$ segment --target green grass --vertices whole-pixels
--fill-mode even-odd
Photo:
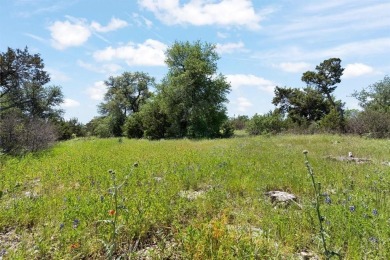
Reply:
[[[322,200],[321,211],[325,218],[324,225],[328,249],[338,252],[346,259],[390,259],[390,190],[390,167],[380,164],[385,161],[390,161],[390,141],[331,135],[308,136],[242,137],[223,140],[168,140],[156,141],[119,139],[78,139],[58,144],[50,150],[21,158],[1,157],[0,162],[0,189],[3,193],[0,199],[0,251],[4,259],[74,259],[83,258],[106,259],[107,253],[101,240],[109,241],[113,229],[100,221],[115,219],[109,212],[115,209],[110,169],[115,170],[117,183],[126,182],[118,191],[118,209],[116,213],[116,256],[185,259],[294,259],[297,252],[309,251],[321,256],[323,251],[320,239],[311,180],[307,172],[302,151],[306,150],[317,181],[322,183],[322,192],[329,195],[332,204],[325,203],[325,195]],[[285,207],[272,205],[264,193],[270,190],[281,190],[291,192],[297,196],[302,209],[293,205]],[[326,156],[346,156],[350,150],[357,157],[371,158],[372,162],[368,164],[359,164],[328,160]],[[195,191],[201,195],[193,200],[181,195]]]

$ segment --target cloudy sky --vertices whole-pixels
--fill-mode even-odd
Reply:
[[[164,63],[164,51],[176,41],[202,41],[216,44],[220,57],[218,71],[226,76],[232,87],[227,106],[230,116],[261,114],[273,109],[272,101],[274,86],[305,87],[300,79],[303,72],[314,69],[323,60],[334,57],[340,58],[345,69],[343,77],[335,93],[336,97],[345,101],[348,108],[357,108],[357,101],[350,97],[353,92],[383,79],[390,72],[390,2],[386,0],[316,0],[98,0],[1,0],[0,11],[0,52],[5,52],[7,47],[20,48],[28,46],[30,53],[40,53],[51,76],[51,84],[61,86],[65,97],[63,107],[66,111],[65,118],[77,117],[84,124],[98,114],[96,106],[101,102],[106,89],[103,83],[110,76],[120,75],[125,71],[143,71],[156,78],[157,83],[165,76],[167,69]]]

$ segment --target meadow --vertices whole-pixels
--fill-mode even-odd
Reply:
[[[305,252],[321,259],[324,257],[315,205],[315,195],[302,151],[307,150],[308,160],[321,187],[320,205],[327,246],[331,250],[340,254],[342,259],[390,259],[390,140],[378,140],[336,135],[281,135],[209,140],[164,140],[158,141],[119,139],[75,139],[57,144],[47,151],[15,158],[0,155],[0,258],[7,259],[104,259],[109,258],[136,259],[299,259],[299,254]],[[274,203],[264,194],[275,190],[288,192],[297,196],[297,201],[289,204]],[[371,159],[366,163],[331,160],[327,156],[347,156],[350,151],[357,157]]]

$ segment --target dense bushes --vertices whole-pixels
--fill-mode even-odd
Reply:
[[[390,138],[390,113],[383,112],[381,111],[368,110],[361,112],[357,113],[350,118],[347,123],[346,128],[347,132],[353,134],[364,135],[368,137],[377,138]]]
[[[248,122],[246,126],[246,131],[251,135],[267,134],[270,133],[272,134],[281,132],[284,128],[285,122],[282,118],[280,114],[273,112],[269,112],[268,114],[262,115],[255,114]]]
[[[38,118],[26,118],[15,112],[12,113],[9,113],[2,118],[0,125],[0,146],[3,152],[11,154],[22,154],[26,152],[34,152],[46,148],[56,140],[57,136],[55,126],[50,121]]]

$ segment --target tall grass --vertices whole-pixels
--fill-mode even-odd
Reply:
[[[388,140],[372,140],[332,135],[306,136],[246,137],[223,140],[164,140],[160,141],[103,139],[77,139],[61,143],[48,151],[34,155],[30,154],[20,158],[2,158],[0,182],[0,189],[3,193],[0,202],[0,248],[4,258],[14,259],[33,258],[105,258],[107,252],[101,242],[102,237],[110,242],[111,226],[98,225],[99,221],[116,217],[116,222],[120,227],[115,234],[115,256],[146,258],[207,259],[294,258],[300,251],[309,251],[320,255],[323,249],[317,228],[316,213],[313,207],[313,193],[310,179],[302,162],[302,150],[310,150],[310,163],[317,173],[315,180],[322,183],[321,212],[325,218],[323,228],[328,247],[341,254],[347,259],[390,259],[389,195],[390,179],[390,167],[380,164],[390,160],[390,144]],[[295,194],[303,208],[291,207],[276,207],[263,194],[270,190],[283,190]],[[349,150],[359,157],[367,157],[373,161],[369,164],[359,164],[327,160],[326,156],[348,155]],[[106,172],[110,169],[114,170],[116,180],[127,180],[118,193],[116,203],[112,191],[112,176]],[[139,162],[137,170],[129,174],[135,162]],[[117,215],[109,216],[114,204]]]

